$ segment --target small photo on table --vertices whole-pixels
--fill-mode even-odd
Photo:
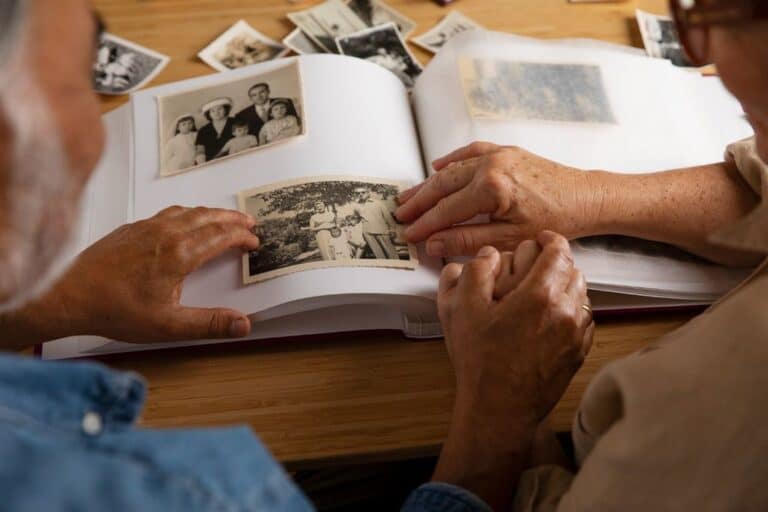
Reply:
[[[646,51],[650,57],[666,59],[670,61],[673,65],[683,67],[691,67],[692,65],[688,59],[680,42],[674,21],[670,17],[656,15],[639,10],[636,10],[636,17]]]
[[[340,0],[327,0],[327,1],[301,11],[287,13],[287,17],[312,41],[325,52],[338,53],[335,43],[336,37],[353,33],[365,29],[367,25],[350,7]]]
[[[303,90],[299,62],[294,59],[281,68],[243,78],[157,98],[159,113],[160,176],[168,176],[181,173],[225,159],[294,139],[306,133],[306,123],[303,112]]]
[[[137,44],[108,33],[105,33],[100,40],[95,62],[93,66],[93,82],[95,90],[100,94],[111,95],[127,94],[140,88],[151,81],[169,62],[169,57]]]
[[[341,54],[360,58],[376,64],[389,70],[397,76],[409,90],[413,87],[416,79],[422,71],[422,67],[408,49],[395,24],[390,22],[384,25],[367,29],[353,34],[336,38],[336,43]]]
[[[378,0],[349,0],[348,6],[370,27],[379,26],[391,22],[395,23],[398,30],[404,38],[407,38],[416,26],[416,22],[406,16],[383,2]]]
[[[260,33],[243,20],[240,20],[199,53],[198,57],[204,62],[218,71],[227,71],[285,56],[290,51],[286,47]]]
[[[243,283],[249,284],[304,270],[332,267],[382,267],[414,270],[418,264],[415,246],[406,242],[402,235],[402,227],[394,218],[397,195],[409,185],[401,182],[371,178],[362,178],[345,176],[307,178],[283,182],[244,191],[239,194],[239,209],[257,219],[256,232],[263,245],[257,250],[243,255]]]
[[[460,56],[458,64],[466,102],[471,117],[490,120],[526,120],[580,123],[617,124],[609,99],[600,67],[592,64],[560,64],[482,59]]]
[[[441,50],[448,40],[461,33],[470,30],[483,29],[480,25],[466,16],[459,12],[454,10],[442,20],[434,27],[425,33],[410,40],[415,44],[434,54]]]

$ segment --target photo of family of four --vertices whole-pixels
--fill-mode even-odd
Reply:
[[[301,182],[265,187],[241,193],[241,210],[259,218],[259,234],[265,245],[258,251],[251,252],[247,257],[245,281],[252,282],[278,276],[284,272],[331,266],[395,266],[407,268],[415,268],[416,261],[408,245],[400,236],[398,224],[393,215],[396,205],[394,199],[401,188],[395,184],[358,181],[345,178],[320,178]]]
[[[162,175],[174,174],[221,158],[297,136],[303,134],[299,100],[288,96],[273,97],[273,89],[268,81],[252,79],[242,85],[242,93],[235,95],[223,87],[216,87],[195,91],[195,103],[184,101],[184,94],[162,99],[173,107],[166,109],[182,113],[164,124],[170,129],[167,134],[170,138],[164,143],[161,171]]]

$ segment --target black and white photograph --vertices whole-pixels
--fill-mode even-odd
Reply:
[[[105,33],[100,40],[96,58],[93,68],[93,82],[95,90],[100,94],[111,95],[127,94],[140,88],[151,81],[169,62],[169,57],[109,33]]]
[[[687,67],[693,66],[688,59],[681,45],[674,21],[670,17],[656,15],[639,10],[636,10],[636,17],[646,51],[650,57],[668,59],[674,66]]]
[[[349,0],[348,5],[369,27],[373,27],[383,25],[390,22],[394,23],[401,34],[406,39],[416,27],[416,22],[396,10],[383,2],[378,0]]]
[[[299,28],[316,44],[326,52],[333,53],[338,53],[335,42],[336,37],[360,31],[368,27],[364,21],[344,3],[340,0],[330,0],[306,10],[288,13],[287,17]]]
[[[296,28],[282,40],[283,45],[284,45],[298,55],[325,53],[323,49],[315,43],[300,29]]]
[[[416,79],[422,71],[422,67],[406,46],[394,23],[388,23],[381,26],[368,29],[350,35],[336,38],[336,43],[341,54],[360,58],[376,64],[389,70],[397,76],[409,90],[413,87]]]
[[[243,284],[255,283],[290,273],[317,268],[355,266],[416,269],[418,262],[415,246],[406,243],[402,237],[402,226],[394,219],[395,199],[399,192],[409,186],[405,183],[369,178],[359,178],[335,176],[312,178],[279,183],[244,191],[239,194],[239,209],[259,220],[256,228],[262,247],[243,256]]]
[[[607,93],[600,67],[595,65],[542,63],[476,59],[464,57],[459,59],[460,74],[470,117],[495,120],[520,119],[580,123],[617,124]]]
[[[299,61],[293,60],[280,69],[169,96],[158,97],[161,158],[160,163],[160,176],[168,176],[184,172],[213,162],[296,138],[306,133],[306,123],[303,117],[303,92]]]
[[[452,11],[434,27],[425,33],[410,40],[415,44],[432,53],[436,53],[441,50],[447,41],[458,34],[470,30],[483,29],[480,25],[458,11]]]
[[[290,50],[278,42],[269,38],[252,27],[245,20],[240,20],[231,27],[197,55],[201,60],[218,71],[227,71],[285,56]]]

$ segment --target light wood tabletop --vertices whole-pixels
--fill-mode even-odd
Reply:
[[[102,357],[102,361],[116,368],[140,372],[148,380],[149,394],[141,425],[153,427],[189,427],[249,424],[277,457],[291,469],[296,469],[436,454],[447,429],[454,391],[453,375],[442,341],[411,342],[394,333],[360,333],[300,340],[245,343]],[[110,32],[171,56],[170,65],[154,80],[153,85],[216,72],[198,60],[195,54],[240,18],[272,38],[281,39],[293,28],[284,13],[305,8],[317,1],[255,0],[197,0],[183,3],[176,0],[93,0],[93,4],[106,21]],[[666,10],[666,0],[642,0],[613,3],[571,4],[564,0],[458,0],[447,10],[428,0],[388,0],[389,4],[419,23],[413,36],[429,29],[453,8],[459,10],[489,29],[542,38],[583,37],[641,46],[634,20],[635,7],[660,13]],[[641,316],[599,322],[593,351],[552,415],[557,430],[568,430],[585,387],[600,368],[683,324],[690,314]],[[103,98],[105,113],[126,101],[125,97]],[[416,46],[410,47],[425,65],[430,56]]]

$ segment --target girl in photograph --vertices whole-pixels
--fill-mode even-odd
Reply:
[[[278,99],[272,102],[269,108],[269,120],[262,128],[259,135],[259,142],[261,145],[268,144],[275,141],[298,135],[302,132],[297,116],[288,111],[295,111],[289,101],[290,100]]]
[[[336,213],[330,205],[323,201],[317,201],[315,204],[315,213],[310,217],[309,226],[310,231],[314,232],[319,251],[321,256],[324,261],[333,260],[330,244],[331,234],[331,229],[336,228]]]
[[[196,153],[195,142],[197,134],[196,124],[194,118],[191,114],[186,114],[179,117],[175,122],[173,137],[167,142],[164,153],[165,158],[164,167],[165,171],[179,171],[194,166]]]

